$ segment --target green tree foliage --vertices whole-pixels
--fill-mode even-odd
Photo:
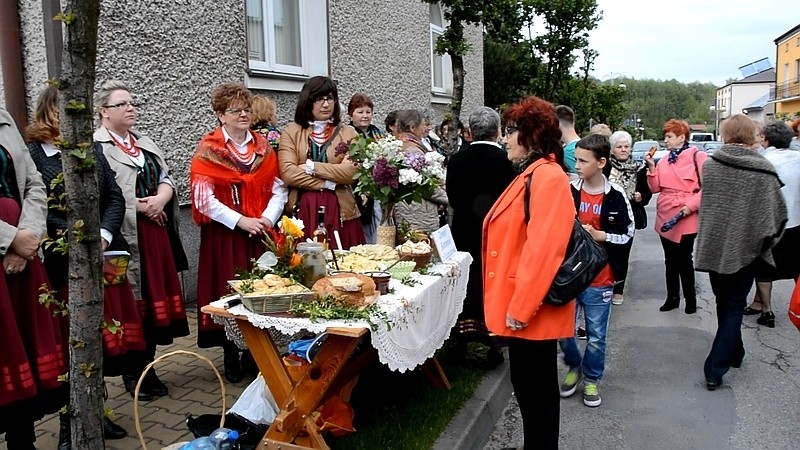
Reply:
[[[513,0],[497,0],[481,2],[474,2],[463,0],[422,0],[426,3],[443,5],[444,18],[448,24],[443,34],[438,38],[435,49],[437,53],[450,55],[453,73],[453,90],[448,117],[450,121],[447,135],[443,137],[443,147],[446,153],[454,153],[457,149],[458,130],[457,121],[461,113],[465,74],[463,57],[471,49],[464,37],[464,27],[470,25],[482,25],[502,33],[508,34],[511,26],[519,22],[503,23],[505,17],[516,17],[514,11],[517,3]]]
[[[713,116],[708,107],[713,104],[716,87],[709,83],[681,83],[674,80],[640,80],[624,77],[607,80],[598,80],[590,75],[598,52],[588,47],[588,33],[596,28],[602,17],[595,0],[574,0],[558,2],[539,0],[517,0],[514,7],[497,12],[504,20],[499,24],[493,22],[485,25],[484,51],[485,103],[496,108],[515,101],[525,95],[537,95],[556,104],[570,105],[576,112],[576,127],[579,132],[587,133],[592,123],[607,123],[612,129],[627,128],[632,135],[639,135],[634,115],[640,119],[648,139],[661,138],[661,126],[671,118],[681,118],[692,124],[706,124],[709,131],[713,129]],[[575,71],[574,66],[579,57],[583,64]]]

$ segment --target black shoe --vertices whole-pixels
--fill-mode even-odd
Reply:
[[[711,380],[707,380],[706,382],[706,386],[709,391],[713,391],[720,387],[722,383],[722,381],[721,380],[717,381]]]
[[[775,328],[775,315],[771,310],[766,312],[762,312],[760,317],[757,320],[757,324],[766,326],[770,328]]]
[[[238,350],[232,349],[229,347],[225,347],[224,356],[224,373],[226,380],[232,383],[237,383],[243,381],[244,375]]]
[[[59,414],[59,429],[58,450],[71,450],[71,435],[70,420],[68,415],[64,414]]]
[[[697,307],[693,305],[692,306],[688,305],[685,308],[685,313],[688,314],[692,314],[696,313],[697,309]]]
[[[146,386],[147,391],[154,396],[158,397],[167,396],[169,393],[167,386],[159,379],[152,367],[147,373],[143,381],[142,388],[144,389]]]
[[[111,440],[115,440],[122,439],[128,436],[128,434],[126,430],[112,421],[107,417],[103,417],[103,430],[105,439]]]
[[[122,375],[122,378],[124,386],[131,396],[132,397],[134,396],[138,379],[135,375]],[[139,391],[138,400],[144,402],[150,401],[154,399],[155,395],[148,391],[146,387],[144,381]]]
[[[659,309],[659,311],[664,312],[670,311],[678,308],[679,306],[679,300],[677,299],[672,299],[668,298],[665,302]]]

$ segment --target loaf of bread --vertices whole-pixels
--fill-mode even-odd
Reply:
[[[312,289],[317,299],[331,298],[344,305],[356,307],[364,307],[374,302],[376,297],[376,286],[373,280],[369,277],[361,274],[351,273],[341,273],[339,274],[331,275],[320,279],[313,285]]]

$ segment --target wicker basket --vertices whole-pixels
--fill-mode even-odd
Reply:
[[[432,256],[432,252],[428,252],[423,254],[413,253],[404,253],[400,252],[399,255],[401,261],[414,261],[416,264],[416,268],[420,269],[425,267],[431,262]]]
[[[159,357],[145,367],[137,383],[133,397],[134,401],[134,416],[135,426],[142,450],[147,450],[147,446],[142,432],[140,420],[139,407],[139,394],[141,386],[146,375],[149,370],[162,360],[177,355],[189,355],[206,362],[213,370],[220,384],[222,401],[221,412],[220,428],[224,426],[226,407],[226,393],[225,384],[219,372],[213,363],[206,357],[194,352],[183,350],[177,350],[165,354]]]
[[[293,305],[299,303],[312,301],[314,296],[312,291],[304,287],[304,292],[298,293],[275,294],[263,295],[243,293],[238,289],[243,280],[231,280],[227,282],[239,295],[245,308],[254,313],[259,314],[265,314],[282,313],[290,311]]]

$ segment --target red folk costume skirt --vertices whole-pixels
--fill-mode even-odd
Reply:
[[[348,249],[352,246],[365,244],[366,240],[361,222],[358,218],[340,222],[340,212],[337,195],[327,189],[322,191],[303,191],[299,198],[298,216],[304,222],[304,238],[311,238],[317,226],[317,213],[319,206],[325,206],[325,224],[331,248],[338,248],[333,232],[338,229],[344,249]]]
[[[172,344],[173,338],[189,335],[189,330],[185,307],[167,229],[140,215],[137,219],[137,226],[141,280],[141,293],[144,299],[138,304],[147,333],[147,338],[160,345]]]
[[[223,326],[215,323],[209,314],[200,313],[200,309],[223,296],[228,295],[231,291],[227,282],[234,279],[236,269],[245,270],[250,270],[252,265],[251,259],[257,259],[266,251],[266,247],[260,236],[251,237],[245,232],[237,227],[232,230],[217,222],[211,221],[210,223],[201,225],[200,248],[198,268],[197,294],[198,306],[198,345],[201,349],[224,345],[227,340]]]
[[[0,336],[2,336],[0,355],[0,366],[3,370],[0,374],[0,406],[22,399],[31,397],[45,390],[56,389],[64,385],[57,378],[67,372],[63,341],[59,321],[49,309],[39,303],[39,290],[42,285],[49,287],[44,266],[38,258],[28,261],[25,268],[21,273],[5,274],[0,282]],[[0,197],[0,220],[14,225],[18,223],[21,211],[19,204],[13,199]]]

